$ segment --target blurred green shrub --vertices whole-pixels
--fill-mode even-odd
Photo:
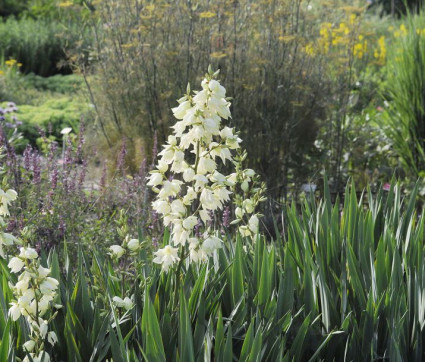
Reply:
[[[4,61],[0,57],[0,102],[5,101],[12,101],[18,104],[29,104],[36,105],[40,103],[40,99],[43,101],[54,93],[59,95],[64,94],[78,94],[85,88],[83,76],[77,74],[65,75],[59,74],[49,77],[42,77],[31,73],[26,75],[21,73],[22,64],[12,58]]]
[[[79,25],[70,23],[66,25],[54,20],[36,19],[27,18],[18,20],[13,18],[9,18],[4,21],[0,21],[0,55],[7,59],[12,58],[18,60],[22,65],[21,70],[25,73],[33,72],[41,76],[47,76],[58,73],[70,73],[71,69],[67,64],[67,55],[65,51],[66,48],[75,46],[80,40],[82,32]],[[89,43],[89,36],[83,32],[83,43]]]
[[[32,18],[55,19],[61,22],[72,19],[75,21],[82,18],[80,17],[85,14],[93,8],[90,0],[12,0],[2,0],[0,3],[0,16],[5,17],[14,16],[18,18]]]
[[[370,7],[380,7],[381,11],[380,15],[382,16],[386,14],[394,16],[399,17],[406,14],[406,10],[408,9],[413,12],[418,12],[423,5],[423,0],[371,0],[370,3]]]
[[[19,120],[23,124],[18,128],[25,138],[33,145],[37,144],[37,139],[40,137],[39,128],[46,130],[58,139],[62,138],[60,133],[63,128],[71,126],[74,129],[79,129],[79,123],[81,118],[88,114],[90,110],[87,103],[78,98],[68,96],[64,96],[60,98],[48,99],[43,103],[39,105],[20,105],[17,114]]]
[[[47,78],[43,77],[31,73],[25,76],[25,82],[27,86],[32,87],[40,91],[45,91],[65,94],[74,93],[80,90],[85,86],[83,78],[79,75],[74,74],[70,75],[66,75],[58,74]]]
[[[28,0],[2,0],[0,3],[0,15],[1,17],[14,16],[18,15],[24,11],[28,8]]]
[[[387,136],[392,141],[392,146],[400,159],[402,166],[417,177],[424,175],[425,169],[425,15],[421,15],[409,18],[406,24],[402,24],[396,32],[389,58],[387,68],[387,78],[383,88],[384,97],[389,105],[380,124]]]
[[[23,147],[29,143],[33,146],[38,145],[38,140],[40,136],[40,129],[48,132],[50,136],[56,139],[61,139],[60,131],[65,127],[71,126],[74,130],[78,130],[81,117],[87,120],[92,117],[92,112],[86,97],[82,92],[84,79],[79,75],[57,75],[46,78],[32,74],[25,75],[20,72],[20,63],[13,59],[2,62],[0,58],[0,107],[4,106],[11,102],[15,103],[18,108],[15,115],[20,123],[18,130],[23,135]],[[21,153],[24,149],[20,147],[16,150]]]

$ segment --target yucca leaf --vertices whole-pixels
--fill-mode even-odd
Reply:
[[[297,332],[294,340],[291,346],[290,351],[290,355],[293,356],[294,361],[298,361],[302,360],[303,352],[305,343],[305,338],[307,334],[310,323],[310,318],[311,320],[310,313],[304,320]]]
[[[159,325],[155,311],[152,304],[150,300],[149,293],[145,290],[145,299],[143,312],[141,324],[142,326],[143,343],[144,351],[149,361],[166,361],[165,353],[161,334]]]
[[[193,362],[195,359],[193,344],[193,337],[190,322],[190,318],[187,306],[187,302],[182,289],[180,289],[180,299],[179,322],[179,333],[178,337],[179,341],[179,356],[181,361]]]
[[[255,320],[253,317],[244,338],[244,341],[239,359],[241,361],[247,361],[250,355],[251,350],[254,340],[254,328]]]
[[[7,362],[11,361],[12,347],[10,335],[11,331],[11,320],[12,319],[8,318],[6,324],[3,329],[2,331],[2,335],[0,343],[0,361],[4,361]]]

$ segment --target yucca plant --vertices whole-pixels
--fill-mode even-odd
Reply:
[[[410,361],[424,359],[424,334],[425,256],[423,244],[425,218],[416,208],[417,187],[413,191],[409,200],[403,201],[400,187],[395,182],[389,192],[380,190],[376,196],[367,190],[358,200],[353,184],[347,186],[343,203],[331,204],[329,191],[325,183],[323,200],[307,199],[299,209],[294,205],[283,210],[285,231],[269,242],[259,235],[256,240],[228,234],[228,241],[208,264],[182,264],[179,274],[162,272],[158,266],[152,264],[147,248],[141,248],[136,256],[127,258],[130,268],[117,269],[115,260],[96,249],[90,251],[80,246],[76,263],[70,263],[66,246],[60,259],[55,251],[42,257],[42,264],[50,266],[52,276],[60,282],[58,293],[63,307],[50,325],[59,337],[51,356],[56,361],[102,361],[107,359],[115,361],[249,361],[384,360]],[[22,321],[12,323],[6,315],[11,294],[8,284],[10,275],[3,260],[0,269],[2,284],[0,299],[3,311],[0,315],[0,355],[12,361],[15,355],[22,356],[22,346],[28,333]],[[123,297],[132,294],[132,303],[128,309],[117,307],[113,297]],[[170,235],[166,231],[162,245],[168,244]]]

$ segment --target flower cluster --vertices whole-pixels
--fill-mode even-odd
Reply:
[[[57,337],[54,331],[49,331],[49,323],[56,315],[56,313],[50,313],[52,308],[57,309],[62,307],[54,303],[57,295],[58,281],[54,278],[50,277],[51,269],[41,266],[36,250],[28,246],[22,246],[18,256],[11,258],[8,265],[13,273],[20,273],[16,284],[11,286],[16,300],[11,303],[9,313],[15,322],[21,315],[25,317],[30,328],[30,340],[24,344],[24,350],[29,353],[32,359],[47,362],[50,358],[44,347],[46,340],[53,346],[57,341]],[[28,357],[23,361],[30,361]]]
[[[0,230],[6,229],[7,224],[3,218],[4,217],[9,215],[9,207],[8,209],[9,204],[17,198],[17,194],[15,190],[10,189],[6,191],[0,188]],[[0,256],[5,259],[5,253],[4,248],[12,245],[17,242],[17,238],[16,238],[11,234],[1,231],[0,234]]]
[[[16,112],[19,110],[14,102],[8,102],[6,107],[0,107],[0,122],[5,122],[4,125],[9,128],[16,128],[21,125],[22,125],[22,122],[17,119]]]
[[[125,254],[130,255],[136,255],[141,248],[141,244],[138,239],[132,239],[127,235],[124,240],[122,244],[123,245],[113,245],[109,247],[109,253],[111,257],[118,260],[119,259]]]
[[[369,61],[368,55],[373,54],[374,58],[378,65],[384,65],[386,58],[385,38],[381,37],[377,40],[368,33],[360,31],[360,24],[363,20],[362,16],[351,13],[346,21],[335,24],[327,22],[320,25],[319,35],[315,42],[309,42],[305,45],[304,50],[309,56],[324,55],[329,54],[335,56],[335,60],[342,66],[347,62],[347,57],[353,56],[354,59]],[[400,27],[400,31],[407,29]]]
[[[173,264],[188,256],[191,262],[206,261],[213,252],[222,246],[223,241],[217,236],[217,232],[209,226],[214,212],[221,210],[235,192],[238,184],[244,193],[250,191],[250,182],[256,179],[254,171],[241,169],[242,156],[238,160],[234,155],[240,148],[241,140],[232,128],[222,125],[222,119],[227,120],[231,117],[229,100],[226,96],[226,89],[214,78],[218,75],[210,70],[201,84],[202,90],[191,94],[189,87],[186,95],[178,101],[180,105],[172,110],[177,122],[173,127],[173,134],[168,137],[168,141],[159,154],[160,158],[155,170],[151,171],[148,184],[158,194],[152,208],[162,216],[165,226],[170,227],[172,246],[168,245],[156,252],[154,262],[162,265],[163,271],[168,271]],[[247,200],[238,220],[242,221],[243,214],[253,214],[256,203]],[[258,225],[255,218],[251,221],[251,226],[241,225],[239,229],[244,235],[248,235],[247,229],[255,233]],[[236,167],[236,172],[225,175],[218,170],[229,165]],[[195,235],[194,228],[201,223],[204,231],[201,237]],[[188,252],[184,255],[183,249]]]
[[[123,241],[121,245],[113,245],[109,247],[109,254],[114,262],[116,262],[116,268],[115,268],[117,280],[120,280],[122,298],[118,296],[114,296],[112,301],[117,308],[122,308],[128,311],[132,309],[134,305],[133,301],[134,297],[132,296],[126,296],[127,292],[125,287],[123,286],[127,284],[126,280],[130,278],[134,280],[133,276],[137,273],[138,267],[142,262],[136,257],[143,248],[145,247],[146,243],[141,243],[138,239],[132,238],[129,233],[128,220],[125,210],[120,210],[119,218],[116,222],[118,225],[117,230],[118,234],[122,239]]]
[[[123,308],[128,311],[129,310],[130,310],[133,308],[134,304],[131,298],[127,297],[126,297],[123,299],[117,296],[116,295],[113,299],[114,304],[119,308]]]
[[[0,253],[1,257],[5,258],[6,254],[3,248],[15,245],[20,245],[19,254],[9,260],[8,266],[13,273],[20,273],[16,284],[10,285],[14,295],[15,299],[11,304],[9,311],[11,317],[15,322],[21,316],[25,317],[28,323],[30,330],[30,340],[24,343],[23,348],[28,353],[31,358],[27,356],[23,361],[35,361],[46,362],[50,361],[50,357],[44,348],[46,339],[53,346],[57,341],[57,337],[54,331],[49,331],[48,324],[56,315],[49,312],[53,308],[59,308],[62,306],[54,304],[57,289],[59,284],[57,280],[49,276],[51,271],[40,264],[37,251],[29,246],[27,242],[26,231],[22,232],[24,237],[22,241],[8,233],[0,232]],[[17,198],[17,193],[10,189],[6,191],[0,188],[0,225],[3,229],[6,224],[2,217],[9,216],[9,204]]]

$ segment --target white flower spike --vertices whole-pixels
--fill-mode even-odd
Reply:
[[[222,121],[231,118],[230,103],[226,97],[226,90],[216,78],[217,74],[210,70],[201,83],[202,90],[191,94],[188,86],[188,93],[178,101],[180,106],[171,109],[177,121],[173,127],[173,134],[168,137],[168,141],[159,154],[158,167],[150,173],[148,185],[158,194],[152,205],[154,210],[163,218],[164,225],[170,227],[171,233],[170,244],[154,253],[154,262],[162,265],[162,270],[166,272],[179,260],[181,255],[193,262],[206,261],[223,243],[212,226],[215,216],[234,195],[237,185],[246,194],[250,194],[253,188],[250,183],[257,178],[252,169],[241,170],[240,164],[246,156],[234,154],[240,147],[241,140],[231,127],[221,125]],[[252,236],[257,227],[255,219],[248,219],[260,201],[260,195],[244,203],[240,200],[236,214],[238,224],[244,219],[245,225],[239,226],[239,231],[246,236]],[[227,161],[235,165],[236,171],[226,176],[220,172]],[[203,237],[195,237],[195,227],[203,231]],[[168,170],[171,174],[167,175]]]

